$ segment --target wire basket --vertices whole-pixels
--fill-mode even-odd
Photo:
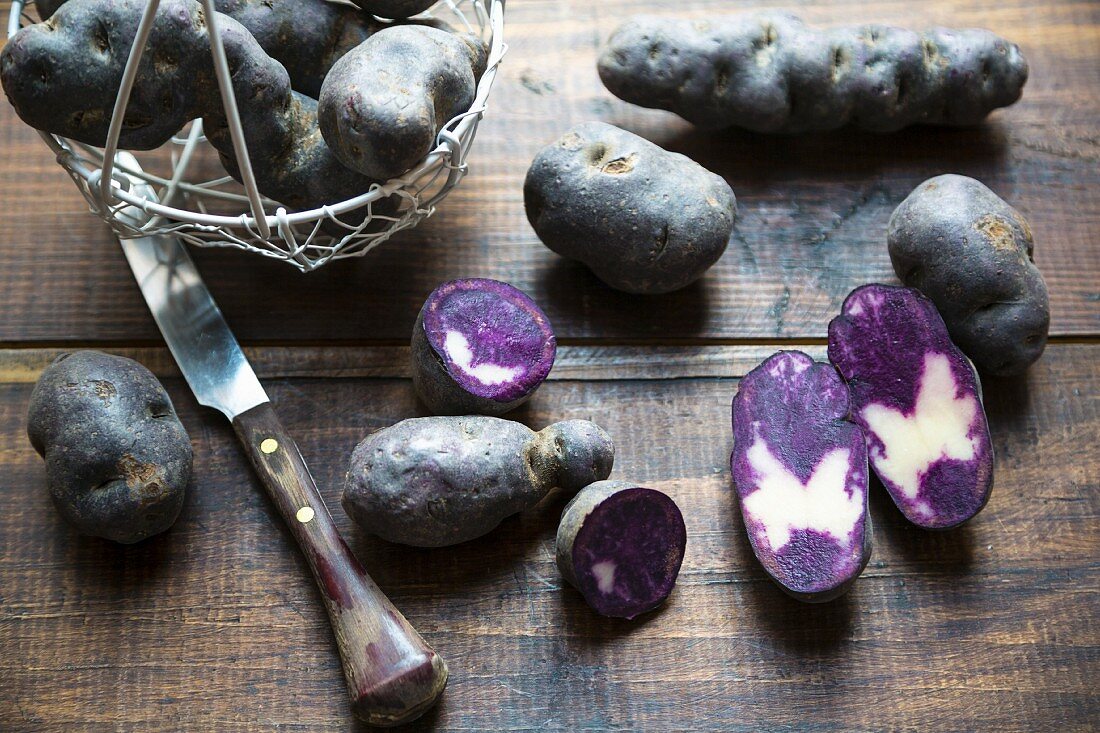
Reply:
[[[96,148],[42,131],[38,132],[89,203],[91,211],[109,224],[123,238],[169,233],[195,246],[235,248],[287,262],[305,273],[337,259],[362,256],[400,230],[410,228],[432,214],[436,206],[467,173],[466,160],[507,45],[503,42],[504,0],[442,0],[424,14],[480,36],[489,46],[487,67],[478,84],[472,108],[449,121],[437,136],[436,147],[415,167],[402,176],[374,186],[359,196],[311,210],[291,212],[258,192],[230,86],[225,51],[212,36],[212,50],[243,185],[236,182],[221,169],[202,165],[203,155],[217,159],[202,132],[202,120],[194,120],[157,152],[167,155],[163,171],[143,164],[144,170],[134,170],[115,156],[123,119],[137,69],[159,0],[150,0],[129,57],[104,148]],[[8,37],[36,19],[24,12],[25,0],[14,0],[8,21]],[[155,199],[145,198],[131,188],[129,176],[148,182],[157,195]],[[140,207],[148,217],[140,228],[135,228],[132,210],[120,216],[130,206]],[[375,203],[392,196],[401,205],[374,212]],[[213,12],[213,0],[200,0],[209,14]]]

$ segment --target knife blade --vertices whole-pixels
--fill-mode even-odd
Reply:
[[[373,725],[399,725],[419,717],[437,701],[447,682],[447,666],[368,576],[338,532],[295,443],[281,425],[264,390],[182,242],[174,236],[159,234],[120,239],[121,247],[152,314],[174,358],[199,403],[218,410],[230,420],[252,464],[308,562],[319,587],[334,633],[355,714]],[[120,170],[141,171],[136,159],[124,151],[116,156],[119,174],[126,176],[134,193],[156,202],[156,192],[144,181]],[[117,216],[137,230],[150,219],[139,207],[127,206]]]
[[[156,323],[199,404],[219,410],[230,420],[269,400],[257,377],[200,276],[187,250],[176,239],[160,236],[120,239],[123,251]],[[119,218],[129,218],[131,207]],[[146,184],[143,195],[152,195]]]

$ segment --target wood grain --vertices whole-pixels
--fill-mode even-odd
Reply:
[[[565,497],[557,494],[478,541],[439,550],[404,549],[362,535],[339,510],[335,521],[377,582],[451,666],[451,680],[439,708],[413,730],[909,730],[1088,731],[1100,715],[1100,637],[1094,612],[1100,602],[1100,487],[1093,448],[1100,439],[1099,345],[1053,347],[1024,380],[987,380],[985,391],[998,462],[992,501],[975,520],[957,531],[930,534],[907,525],[878,486],[871,494],[876,547],[868,568],[849,595],[822,607],[808,607],[784,597],[754,562],[728,483],[729,405],[737,380],[705,374],[716,359],[701,353],[673,379],[628,378],[637,355],[608,353],[546,384],[518,417],[533,427],[568,418],[591,418],[607,428],[618,444],[615,474],[668,492],[681,505],[689,526],[688,552],[677,588],[666,608],[633,624],[599,618],[558,578],[551,543]],[[6,486],[0,497],[0,649],[0,728],[7,730],[354,730],[322,605],[300,557],[220,415],[198,409],[179,379],[165,379],[195,446],[197,472],[181,517],[170,533],[128,549],[73,535],[48,505],[42,465],[22,435],[29,381],[0,382],[0,459]],[[336,507],[347,456],[364,434],[418,411],[407,378],[273,377],[266,384],[289,432],[296,436],[327,503]],[[733,375],[743,373],[764,347],[720,347]],[[0,373],[7,374],[12,352],[0,352]]]
[[[470,160],[472,173],[426,223],[362,259],[301,276],[287,266],[225,251],[197,251],[196,260],[303,454],[339,529],[379,585],[451,667],[443,702],[409,731],[695,730],[1092,731],[1100,717],[1100,455],[1100,14],[1090,0],[928,0],[741,2],[735,8],[784,7],[825,26],[870,20],[915,27],[937,24],[987,27],[1019,43],[1032,66],[1023,100],[974,130],[911,129],[888,137],[856,133],[789,138],[735,132],[700,134],[667,113],[632,108],[603,91],[593,67],[598,45],[621,20],[640,11],[701,16],[735,9],[722,0],[662,6],[647,0],[522,0],[508,6],[508,53]],[[167,353],[116,245],[35,135],[0,102],[0,660],[0,731],[365,731],[353,718],[324,606],[304,560],[222,416],[197,406]],[[977,176],[1029,217],[1052,300],[1052,345],[1024,378],[983,382],[998,463],[993,499],[977,519],[955,531],[927,534],[906,524],[879,485],[872,488],[874,556],[850,594],[819,608],[798,604],[776,589],[753,559],[729,484],[730,406],[738,378],[778,348],[800,348],[822,359],[826,325],[847,292],[863,282],[893,279],[885,248],[885,224],[894,206],[921,180],[946,171]],[[464,276],[499,277],[527,290],[549,314],[562,344],[550,380],[515,417],[536,428],[562,418],[591,418],[609,430],[618,446],[615,475],[664,490],[677,500],[689,524],[688,552],[676,590],[665,608],[634,623],[597,618],[557,575],[551,541],[565,498],[558,492],[481,540],[440,550],[401,548],[363,535],[336,506],[352,446],[369,432],[419,413],[408,379],[408,335],[424,297],[441,280]],[[702,283],[667,297],[619,295],[539,245],[524,216],[520,185],[533,154],[574,122],[608,120],[693,157],[727,178],[739,196],[741,219],[728,252]],[[61,351],[98,346],[139,359],[165,381],[193,441],[196,471],[180,521],[163,536],[128,548],[74,535],[49,505],[43,466],[24,436],[27,399],[41,369]]]
[[[1033,69],[1022,101],[971,130],[913,129],[886,137],[852,132],[793,138],[735,132],[700,134],[667,113],[642,110],[619,102],[603,89],[594,70],[598,45],[622,19],[641,11],[698,16],[734,10],[725,0],[697,0],[665,9],[647,0],[612,0],[604,2],[525,0],[509,5],[506,35],[510,48],[470,160],[473,173],[440,207],[436,217],[361,260],[327,267],[304,278],[290,267],[234,252],[200,252],[196,259],[227,316],[243,341],[372,342],[407,338],[423,297],[441,280],[467,275],[504,279],[527,291],[545,308],[561,338],[638,339],[820,338],[846,292],[865,282],[894,280],[884,244],[888,214],[915,185],[933,175],[951,171],[977,177],[1028,216],[1037,238],[1036,257],[1051,290],[1053,334],[1086,334],[1100,331],[1100,145],[1095,124],[1100,115],[1100,4],[1083,0],[1039,3],[1022,0],[825,2],[785,4],[812,22],[831,25],[870,20],[919,27],[935,24],[984,26],[1019,42]],[[574,123],[592,119],[614,122],[696,159],[725,176],[739,196],[741,220],[728,252],[702,283],[676,294],[647,298],[611,292],[580,266],[562,261],[539,244],[523,215],[521,179],[534,153]],[[106,226],[86,214],[84,202],[33,131],[22,125],[7,105],[0,104],[0,197],[3,213],[0,252],[0,341],[155,342],[158,336]],[[783,4],[741,1],[736,9]]]

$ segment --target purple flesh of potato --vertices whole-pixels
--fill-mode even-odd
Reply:
[[[867,510],[868,463],[863,431],[848,419],[850,404],[848,389],[832,365],[817,363],[800,351],[782,351],[770,357],[742,379],[732,405],[734,440],[731,468],[746,529],[754,553],[770,577],[789,595],[806,602],[824,602],[842,595],[863,570],[871,554],[872,530]]]
[[[414,327],[412,342],[413,376],[416,392],[433,413],[450,415],[472,414],[501,415],[529,399],[551,370],[556,352],[556,339],[546,316],[533,300],[511,285],[491,279],[463,279],[443,283],[428,296]]]
[[[859,287],[846,298],[841,314],[829,324],[829,358],[847,381],[852,400],[852,419],[864,429],[871,465],[906,518],[924,529],[948,529],[977,515],[989,498],[993,480],[993,452],[976,371],[950,339],[945,324],[931,301],[914,288],[876,284]]]
[[[686,529],[681,512],[673,500],[662,492],[637,486],[629,482],[605,480],[588,485],[566,506],[557,532],[556,549],[557,565],[564,578],[579,591],[590,606],[602,615],[631,619],[660,605],[672,591],[685,553]]]

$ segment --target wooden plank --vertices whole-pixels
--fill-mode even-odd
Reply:
[[[559,346],[549,380],[673,379],[707,377],[740,377],[780,348],[775,343],[737,346]],[[257,346],[243,349],[260,379],[373,377],[378,378],[407,378],[411,376],[410,351],[408,346],[341,346],[319,347]],[[34,383],[48,363],[73,348],[53,348],[0,349],[0,383]],[[139,361],[159,377],[181,378],[179,371],[166,347],[140,347],[136,348],[110,348],[105,351]],[[801,349],[817,359],[825,359],[825,345],[799,345],[784,347]]]
[[[507,37],[511,46],[470,161],[472,174],[424,225],[360,260],[302,276],[286,266],[233,252],[199,252],[199,264],[234,327],[245,341],[377,342],[405,339],[424,297],[439,281],[464,275],[506,279],[534,295],[564,338],[644,339],[819,338],[847,292],[863,282],[893,280],[884,245],[884,226],[893,207],[923,178],[951,171],[978,177],[1027,214],[1037,237],[1037,259],[1052,292],[1053,334],[1100,334],[1100,249],[1100,145],[1094,123],[1100,116],[1100,66],[1097,62],[1100,4],[1082,1],[977,0],[962,7],[950,0],[797,3],[797,10],[809,21],[834,25],[863,19],[920,27],[933,24],[986,26],[1021,43],[1033,70],[1023,101],[973,130],[916,129],[889,136],[848,133],[791,138],[736,132],[697,134],[668,114],[633,108],[612,98],[600,85],[593,65],[598,45],[624,17],[643,11],[701,15],[732,10],[724,0],[699,0],[667,10],[641,0],[598,2],[527,0],[509,5]],[[590,119],[610,120],[696,158],[726,177],[740,196],[741,223],[727,254],[702,283],[670,296],[642,298],[612,292],[580,267],[560,260],[539,245],[523,214],[521,187],[526,168],[536,151],[571,124]],[[20,124],[8,105],[0,105],[0,209],[4,210],[0,247],[0,342],[157,341],[157,334],[115,245],[103,225],[84,213],[86,206],[33,131]],[[738,9],[764,4],[745,1]]]
[[[752,557],[728,483],[729,402],[737,386],[733,378],[621,379],[615,364],[634,360],[603,354],[612,379],[601,381],[592,358],[583,379],[552,380],[518,417],[533,426],[564,418],[591,417],[609,429],[618,445],[615,475],[658,487],[676,498],[689,522],[689,549],[677,589],[666,608],[633,624],[598,618],[560,580],[552,559],[553,529],[566,497],[556,494],[481,540],[442,550],[403,549],[362,535],[339,509],[339,487],[350,449],[365,433],[417,413],[406,379],[290,377],[269,378],[268,387],[286,427],[295,436],[340,527],[379,583],[451,664],[452,680],[441,707],[418,730],[762,730],[1090,730],[1100,714],[1100,635],[1094,617],[1100,598],[1100,485],[1091,448],[1100,440],[1099,345],[1056,345],[1023,380],[986,381],[985,392],[998,460],[996,489],[985,512],[959,530],[931,534],[908,526],[877,486],[871,504],[876,546],[870,565],[851,593],[834,603],[809,607],[786,598],[769,582]],[[160,538],[127,548],[72,535],[48,504],[42,466],[22,435],[30,382],[0,376],[0,463],[6,480],[0,503],[0,717],[0,730],[349,730],[350,724],[341,676],[323,611],[300,558],[250,472],[223,418],[197,407],[178,378],[166,381],[196,448],[196,475],[179,523]],[[731,365],[757,360],[756,347],[728,347]]]

